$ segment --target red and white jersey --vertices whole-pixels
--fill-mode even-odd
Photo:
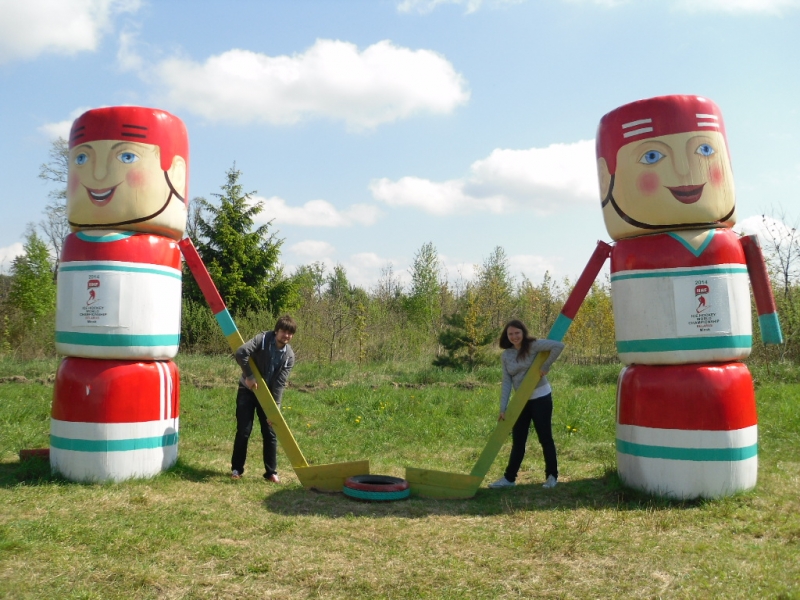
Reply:
[[[177,354],[180,339],[181,275],[180,251],[175,240],[155,235],[121,231],[82,231],[68,235],[65,240],[59,267],[56,324],[56,348],[61,354],[91,358],[124,359],[169,359]]]
[[[89,481],[119,480],[155,475],[173,464],[177,458],[179,422],[179,372],[172,361],[155,361],[141,362],[67,357],[62,361],[56,377],[51,417],[51,466],[72,480]]]
[[[616,440],[618,469],[621,479],[629,486],[652,493],[680,498],[717,497],[752,488],[756,485],[758,439],[756,405],[751,374],[742,362],[674,365],[633,365],[625,368],[620,375],[618,390]]]
[[[714,229],[709,231],[701,246],[697,249],[673,232],[619,240],[611,253],[611,281],[618,355],[624,364],[675,364],[743,359],[750,354],[752,342],[749,278],[743,250],[737,235],[729,229]]]

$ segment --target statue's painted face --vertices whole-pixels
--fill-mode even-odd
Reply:
[[[598,165],[604,202],[603,210],[607,228],[613,238],[618,239],[655,232],[709,226],[721,226],[733,220],[735,208],[734,184],[726,144],[719,132],[687,132],[646,139],[628,144],[620,148],[617,155],[617,166],[611,190],[611,178],[604,160],[600,159]]]
[[[74,146],[70,151],[67,202],[67,217],[73,229],[107,227],[160,233],[177,230],[182,232],[185,226],[186,208],[183,198],[186,186],[186,162],[181,156],[175,156],[168,171],[163,170],[160,163],[160,150],[157,145],[117,140],[94,140]]]
[[[735,190],[722,117],[719,108],[707,98],[689,95],[671,95],[640,100],[620,107],[604,115],[600,122],[597,139],[598,172],[604,218],[608,232],[616,240],[659,232],[730,227],[735,223]]]

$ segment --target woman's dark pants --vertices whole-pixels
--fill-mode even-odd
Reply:
[[[255,414],[258,414],[263,440],[263,459],[265,467],[265,478],[277,472],[277,437],[272,427],[268,424],[266,414],[252,391],[240,384],[238,388],[236,402],[236,410],[237,430],[235,438],[231,463],[232,469],[243,475],[247,454],[249,438],[252,432]]]
[[[542,447],[545,463],[545,477],[551,476],[558,477],[558,472],[556,450],[552,433],[552,415],[553,409],[552,394],[528,401],[512,430],[512,448],[508,464],[504,476],[510,483],[515,481],[525,454],[526,444],[531,423],[533,423],[539,442]]]

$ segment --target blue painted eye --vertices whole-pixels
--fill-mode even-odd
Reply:
[[[74,160],[76,165],[80,166],[86,164],[88,161],[88,155],[85,153],[81,153],[76,156]]]
[[[654,164],[660,161],[664,156],[662,153],[656,150],[652,150],[645,153],[641,158],[639,162],[645,164]]]
[[[705,156],[710,156],[716,152],[713,147],[708,144],[702,144],[697,148],[696,153]]]
[[[131,164],[139,160],[139,157],[135,154],[131,152],[122,152],[117,157],[120,161],[126,164]]]

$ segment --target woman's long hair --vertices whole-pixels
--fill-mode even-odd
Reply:
[[[523,335],[523,339],[517,355],[517,360],[525,358],[530,351],[530,346],[537,338],[531,336],[527,328],[523,322],[517,319],[513,319],[506,324],[501,334],[499,341],[499,346],[504,349],[514,348],[514,346],[508,338],[507,331],[510,326],[521,330]]]

